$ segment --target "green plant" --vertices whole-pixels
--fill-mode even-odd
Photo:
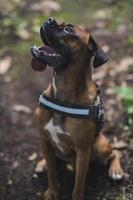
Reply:
[[[116,90],[117,94],[123,98],[125,106],[126,106],[128,114],[133,114],[133,88],[127,87],[118,87]]]
[[[124,200],[126,199],[122,196],[124,195],[121,195],[115,198],[117,199],[114,200]]]
[[[128,121],[130,126],[132,127],[133,123],[133,88],[129,87],[125,87],[124,86],[116,88],[115,92],[123,99],[124,103],[125,106],[128,114]]]

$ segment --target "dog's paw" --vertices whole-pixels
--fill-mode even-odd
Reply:
[[[52,190],[48,189],[44,194],[43,199],[46,200],[58,200],[58,191],[56,190]]]
[[[73,195],[72,200],[84,200],[84,192],[75,192],[77,193],[73,193]]]
[[[109,169],[109,176],[112,180],[116,181],[121,180],[124,178],[124,174],[125,174],[123,170],[120,165],[115,164],[111,164],[111,165]]]

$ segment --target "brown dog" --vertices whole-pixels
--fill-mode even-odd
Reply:
[[[101,103],[98,96],[98,90],[96,84],[92,79],[91,70],[92,66],[96,68],[103,64],[108,60],[105,54],[93,38],[85,29],[69,24],[62,24],[58,25],[54,19],[50,18],[46,22],[41,28],[41,37],[46,46],[38,48],[34,46],[30,49],[33,56],[32,62],[32,66],[35,70],[39,70],[41,71],[45,69],[47,64],[55,69],[52,81],[47,90],[43,92],[39,99],[40,103],[35,112],[35,117],[40,135],[42,146],[47,163],[49,187],[43,198],[46,200],[58,200],[58,182],[56,170],[56,156],[74,162],[76,173],[75,182],[72,199],[75,200],[84,200],[84,196],[85,180],[89,164],[92,148],[93,147],[97,153],[106,159],[110,159],[109,176],[116,180],[121,179],[124,174],[120,164],[120,155],[118,151],[114,150],[106,137],[102,133],[98,131],[99,126],[102,122],[103,116],[102,109],[100,113]]]

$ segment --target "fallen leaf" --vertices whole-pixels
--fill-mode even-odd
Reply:
[[[74,171],[74,167],[70,164],[67,164],[66,167],[69,171]]]
[[[35,172],[37,173],[41,173],[47,170],[47,166],[46,161],[47,160],[43,159],[41,160],[40,160],[37,164],[35,168]]]
[[[34,161],[37,157],[37,152],[36,154],[35,152],[31,154],[28,158],[29,161]]]
[[[14,161],[12,165],[13,169],[15,169],[19,166],[19,162],[18,161]]]
[[[61,9],[61,5],[57,2],[50,0],[49,1],[47,0],[45,1],[40,1],[42,2],[32,4],[31,9],[35,11],[41,11],[48,14],[52,12],[59,12]]]
[[[33,178],[38,178],[38,176],[35,172],[33,175]]]
[[[126,143],[122,140],[118,141],[118,139],[119,138],[115,137],[113,139],[112,147],[115,149],[123,149],[127,147],[127,143]]]
[[[41,192],[37,192],[36,194],[37,196],[41,196]]]
[[[111,95],[114,94],[114,89],[110,88],[107,88],[105,91],[107,95]]]
[[[110,9],[106,8],[107,9],[103,8],[105,9],[101,8],[103,9],[99,9],[94,13],[95,19],[106,19],[107,16],[111,16],[111,12]]]
[[[7,56],[1,60],[0,63],[0,74],[2,75],[6,73],[7,73],[11,66],[12,62],[12,58],[9,56]]]
[[[28,40],[30,37],[30,33],[26,30],[19,30],[17,33],[20,38],[24,40]]]
[[[16,105],[13,105],[12,109],[17,112],[23,112],[29,114],[31,113],[31,109],[27,106],[19,104],[20,105],[14,104]]]
[[[107,45],[103,45],[102,48],[104,51],[104,52],[108,53],[110,49],[110,46],[106,44]]]
[[[10,178],[7,183],[8,185],[12,185],[13,183],[13,182]]]

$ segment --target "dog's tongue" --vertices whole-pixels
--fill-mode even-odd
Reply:
[[[31,63],[32,68],[36,71],[40,71],[40,72],[45,70],[46,69],[46,65],[44,62],[43,64],[36,59],[34,58],[32,58]],[[44,47],[41,47],[38,49],[43,50]]]
[[[43,63],[39,62],[35,57],[34,59],[34,55],[31,61],[31,65],[34,70],[39,71],[44,71],[46,67],[46,64],[48,64],[43,61]],[[46,55],[50,55],[56,52],[55,51],[53,48],[52,48],[46,45],[44,46],[40,47],[39,46],[38,51],[40,51],[40,53],[43,52],[44,54],[44,52],[48,54]]]
[[[31,63],[32,68],[36,71],[40,71],[40,72],[45,70],[46,66],[46,64],[43,64],[38,61],[34,58],[32,58]]]

